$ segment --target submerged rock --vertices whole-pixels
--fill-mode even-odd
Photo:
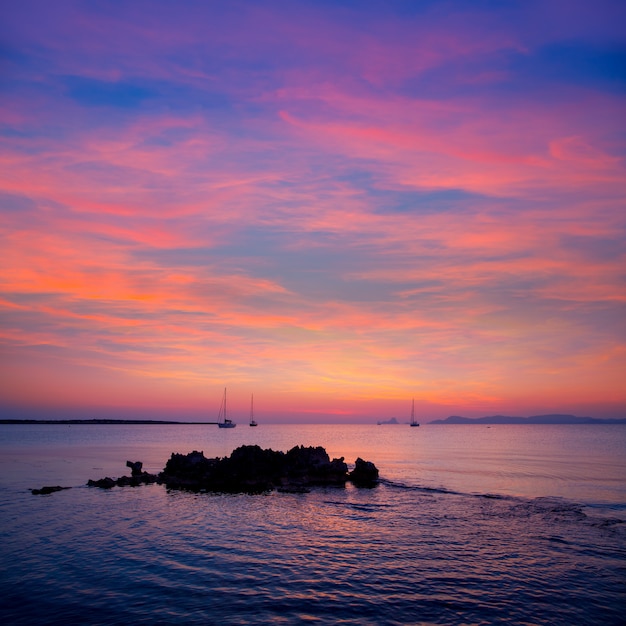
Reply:
[[[109,489],[113,487],[117,484],[115,479],[108,477],[97,480],[88,479],[87,485],[91,487],[97,487],[105,489]]]
[[[373,463],[357,459],[357,467],[350,474],[343,457],[331,460],[323,447],[311,447],[297,446],[286,452],[263,449],[256,445],[247,445],[236,448],[228,458],[206,458],[201,450],[186,454],[172,453],[163,471],[157,476],[141,471],[141,462],[127,462],[127,466],[132,468],[132,476],[113,479],[108,477],[95,481],[90,479],[87,485],[108,489],[117,486],[147,484],[157,482],[170,488],[231,493],[260,493],[276,489],[286,492],[306,492],[310,486],[323,485],[343,485],[350,479],[356,484],[373,485],[378,477],[378,471]]]
[[[71,489],[71,487],[53,486],[45,486],[40,489],[32,489],[31,492],[34,495],[47,495],[62,490]]]

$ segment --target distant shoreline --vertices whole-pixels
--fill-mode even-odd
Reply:
[[[457,416],[451,416],[443,420],[434,420],[430,422],[423,422],[422,425],[605,425],[609,424],[626,425],[626,418],[609,419],[571,416],[535,416],[526,418],[502,416],[496,416],[477,418],[469,418]],[[217,425],[218,421],[206,421],[202,422],[192,421],[161,420],[119,419],[110,419],[101,418],[97,419],[0,419],[0,425],[149,425]],[[377,425],[408,425],[410,422],[388,421],[378,421]],[[353,425],[371,425],[370,421]]]
[[[430,422],[430,424],[451,424],[455,425],[466,424],[507,425],[521,424],[538,425],[576,425],[597,424],[601,425],[612,424],[626,424],[626,418],[617,418],[613,419],[603,418],[581,417],[572,415],[556,414],[541,415],[526,417],[518,417],[499,415],[476,418],[470,418],[459,416],[451,416],[443,420],[435,420]]]
[[[218,422],[197,422],[164,420],[137,420],[107,419],[76,419],[54,420],[20,419],[0,419],[0,424],[51,424],[74,425],[122,425],[126,424],[139,425],[188,425],[192,424],[199,425],[206,425],[217,424]]]

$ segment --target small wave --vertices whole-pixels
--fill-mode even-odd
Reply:
[[[585,509],[589,510],[593,506],[571,501],[558,497],[543,496],[531,499],[517,496],[489,493],[469,493],[452,490],[441,487],[433,487],[406,483],[389,479],[381,478],[380,483],[388,488],[413,492],[423,494],[439,494],[445,496],[460,496],[470,498],[477,498],[510,504],[510,508],[504,510],[498,509],[497,515],[514,517],[539,515],[545,519],[561,522],[586,522],[590,525],[599,528],[619,531],[626,530],[626,520],[619,517],[609,517],[586,514]],[[551,537],[549,541],[559,541]]]
[[[328,500],[324,500],[323,503],[327,505],[336,506],[343,507],[341,508],[347,507],[359,511],[369,512],[373,512],[390,508],[393,508],[393,505],[389,504],[375,503],[356,503],[352,502]]]
[[[477,497],[496,500],[505,500],[510,499],[510,496],[506,496],[501,494],[494,494],[489,493],[485,494],[473,494]]]
[[[514,497],[502,494],[486,493],[470,493],[452,490],[441,487],[434,487],[419,485],[413,485],[397,481],[386,479],[381,479],[380,483],[392,488],[414,491],[424,493],[430,493],[450,495],[498,500],[509,500],[514,499]]]
[[[605,518],[593,523],[593,525],[603,528],[608,528],[626,523],[626,521],[618,518]]]
[[[561,537],[555,536],[551,536],[546,538],[549,542],[562,544],[567,545],[571,545],[571,542],[570,542],[566,540]]]
[[[539,511],[566,518],[584,519],[588,516],[583,512],[583,505],[560,498],[550,497],[536,497],[531,502]]]
[[[438,493],[454,495],[467,495],[462,493],[443,488],[439,488],[416,485],[412,485],[401,482],[383,478],[379,480],[379,483],[392,488],[413,491],[433,493]]]

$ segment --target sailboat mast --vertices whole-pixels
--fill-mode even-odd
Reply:
[[[412,427],[419,426],[419,423],[415,420],[414,403],[414,399],[412,399],[411,417],[410,426]]]
[[[226,389],[225,387],[223,397],[218,418],[218,428],[234,428],[236,425],[232,420],[228,418],[227,405]]]
[[[257,426],[257,423],[254,418],[254,397],[252,393],[251,395],[250,416],[249,426],[253,427]]]

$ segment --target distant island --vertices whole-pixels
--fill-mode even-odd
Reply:
[[[526,417],[518,417],[499,415],[476,418],[470,418],[459,416],[450,416],[445,419],[432,421],[430,424],[626,424],[626,418],[610,419],[603,419],[588,417],[580,417],[572,415],[562,414],[551,414]]]
[[[399,423],[395,417],[393,417],[387,420],[377,422],[378,425],[387,425],[392,424],[390,425],[395,425],[399,424]]]

